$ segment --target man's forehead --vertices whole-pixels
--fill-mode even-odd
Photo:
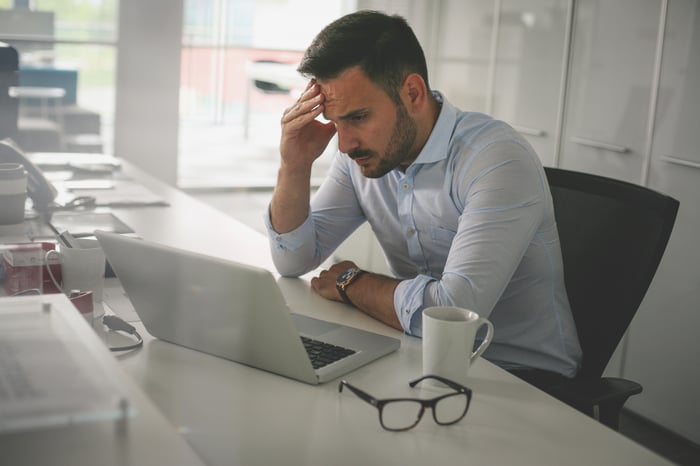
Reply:
[[[354,112],[360,111],[372,106],[383,92],[380,88],[370,81],[360,69],[352,68],[332,79],[316,81],[325,97],[324,102],[325,109],[324,117],[328,119],[340,118]]]
[[[333,81],[325,84],[319,83],[322,95],[324,93],[324,117],[330,120],[340,118],[349,112],[352,112],[359,105],[360,96],[347,86],[339,85]]]

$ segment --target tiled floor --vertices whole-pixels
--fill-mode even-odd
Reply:
[[[675,464],[684,465],[700,465],[700,447],[630,412],[624,412],[620,422],[620,432],[624,435],[665,457]],[[194,196],[261,232],[264,232],[263,215],[271,196],[271,189],[235,189],[237,190],[217,191],[195,190],[189,191]]]

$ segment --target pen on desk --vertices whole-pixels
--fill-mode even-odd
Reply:
[[[57,236],[59,242],[63,247],[70,248],[80,248],[80,246],[77,242],[74,236],[69,232],[69,231],[65,230]]]
[[[66,230],[60,232],[51,222],[47,222],[47,224],[52,231],[53,231],[56,236],[58,243],[64,247],[69,248],[73,247],[74,241],[74,237]]]

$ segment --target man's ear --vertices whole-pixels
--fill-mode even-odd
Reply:
[[[401,96],[405,106],[409,112],[418,112],[422,110],[427,103],[427,87],[422,77],[416,73],[410,73],[405,79],[402,87]]]

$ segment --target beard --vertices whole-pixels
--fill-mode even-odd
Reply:
[[[383,156],[381,156],[375,151],[364,149],[358,149],[351,152],[347,155],[353,159],[365,157],[371,157],[376,163],[376,165],[367,164],[360,167],[363,175],[369,178],[380,178],[402,164],[410,160],[412,156],[410,151],[415,142],[417,132],[417,128],[415,123],[408,114],[402,102],[397,107],[397,118],[389,141]]]

